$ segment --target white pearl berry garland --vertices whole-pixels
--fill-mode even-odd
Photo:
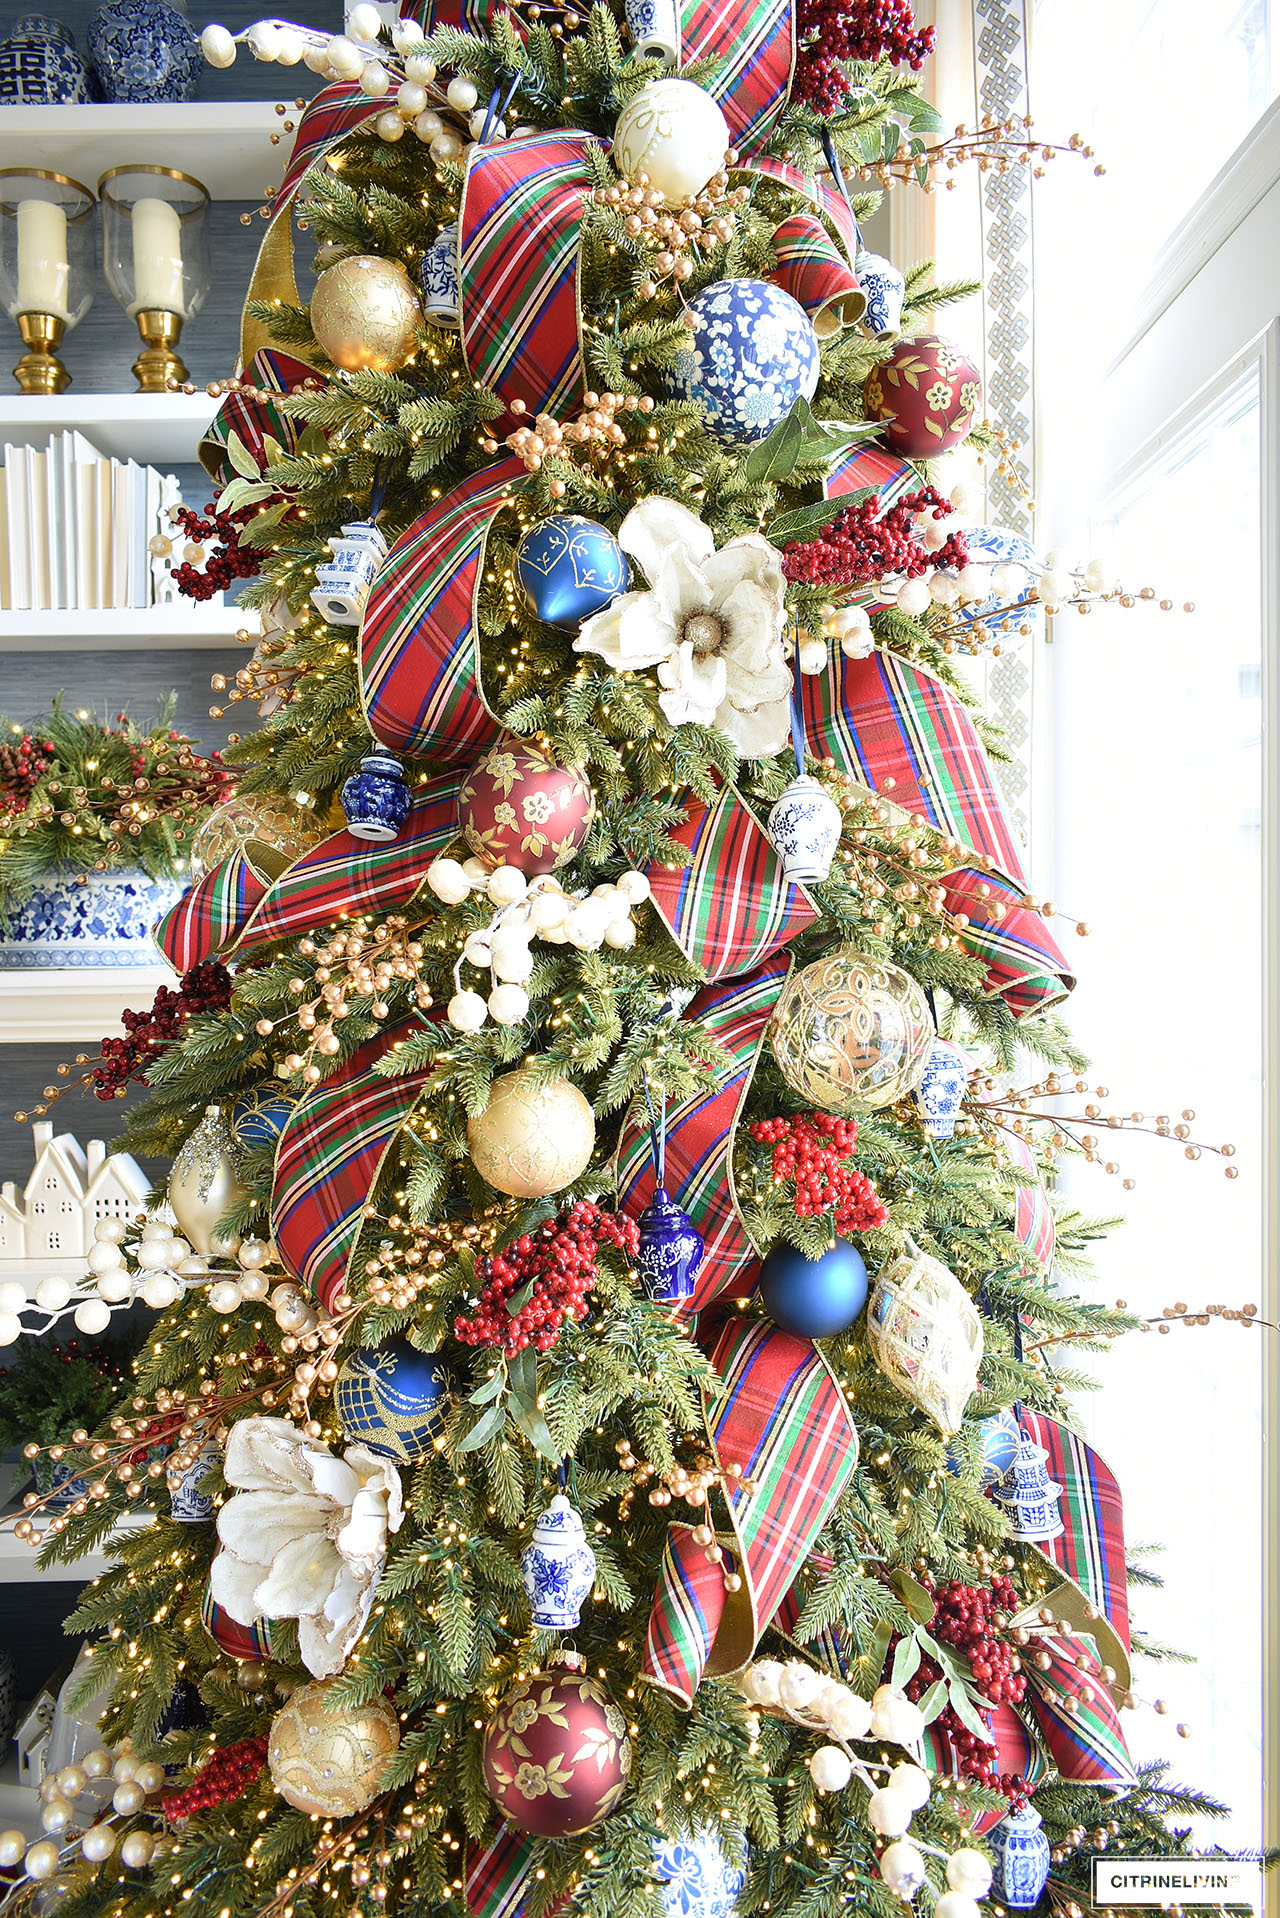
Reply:
[[[48,1882],[78,1851],[85,1860],[96,1865],[112,1857],[119,1843],[121,1862],[130,1869],[142,1869],[178,1844],[140,1828],[121,1835],[112,1818],[130,1819],[144,1810],[147,1799],[165,1786],[165,1771],[159,1763],[140,1761],[126,1737],[114,1752],[101,1747],[88,1752],[79,1761],[45,1777],[39,1789],[41,1827],[48,1836],[31,1842],[18,1828],[0,1831],[0,1866],[9,1869],[22,1865],[31,1881]],[[84,1796],[91,1802],[78,1811],[76,1802]]]

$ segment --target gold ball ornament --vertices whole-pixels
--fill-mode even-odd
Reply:
[[[249,1197],[236,1169],[232,1134],[217,1105],[209,1105],[197,1127],[178,1152],[169,1178],[167,1196],[182,1235],[202,1258],[228,1254],[239,1246],[239,1239],[223,1240],[215,1230],[224,1215]]]
[[[252,794],[230,798],[212,809],[193,837],[189,858],[193,880],[203,876],[237,851],[244,851],[253,867],[266,878],[273,878],[317,843],[325,831],[314,817],[272,794]]]
[[[342,1703],[331,1695],[333,1681],[306,1684],[293,1693],[271,1724],[268,1751],[269,1772],[276,1791],[301,1812],[328,1817],[352,1817],[366,1809],[376,1795],[383,1767],[400,1745],[400,1725],[393,1707],[380,1697],[357,1707]]]
[[[489,1104],[482,1113],[468,1120],[468,1140],[473,1162],[483,1177],[498,1190],[516,1197],[537,1198],[556,1193],[574,1181],[589,1163],[595,1142],[595,1116],[583,1093],[568,1080],[537,1081],[527,1068],[504,1075],[493,1082]]]
[[[338,368],[348,371],[371,370],[387,373],[399,370],[411,354],[422,319],[421,309],[405,269],[398,262],[371,255],[353,255],[324,270],[317,280],[310,306],[311,325],[318,344]]]
[[[917,982],[900,968],[842,946],[791,977],[772,1013],[767,1033],[776,1062],[791,1088],[823,1111],[844,1116],[889,1105],[914,1089],[921,1079],[936,1030],[925,996]]]

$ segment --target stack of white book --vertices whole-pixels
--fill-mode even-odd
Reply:
[[[6,444],[0,487],[0,610],[140,609],[172,600],[175,593],[167,564],[148,550],[154,535],[170,533],[169,511],[181,502],[178,479],[134,462],[107,458],[77,430],[54,432],[46,448]]]

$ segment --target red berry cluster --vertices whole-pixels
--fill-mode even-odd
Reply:
[[[482,1261],[483,1286],[474,1315],[455,1320],[454,1335],[466,1345],[497,1345],[508,1357],[531,1345],[547,1352],[557,1341],[564,1319],[582,1320],[586,1313],[586,1300],[595,1280],[597,1247],[607,1242],[634,1259],[640,1248],[636,1223],[583,1200]],[[508,1311],[507,1301],[532,1283],[532,1291],[514,1315]]]
[[[175,516],[176,522],[189,540],[206,544],[216,542],[201,571],[188,560],[172,569],[172,577],[180,593],[197,601],[205,601],[222,592],[236,579],[255,577],[261,570],[261,555],[254,549],[239,546],[239,531],[260,511],[258,506],[250,506],[233,513],[217,513],[211,501],[205,509],[210,518],[201,517],[190,507],[180,507]]]
[[[798,1218],[834,1212],[834,1229],[841,1234],[871,1230],[884,1224],[889,1214],[868,1178],[848,1162],[856,1144],[858,1129],[856,1122],[820,1113],[754,1122],[748,1129],[753,1140],[773,1146],[771,1169],[774,1181],[795,1180],[794,1211]]]
[[[56,750],[52,743],[44,739],[36,740],[24,733],[15,743],[0,742],[0,812],[17,815],[23,812],[39,780],[56,762]]]
[[[963,568],[968,562],[968,548],[962,532],[952,533],[938,551],[929,553],[916,533],[915,515],[928,510],[934,519],[946,518],[953,512],[952,503],[930,486],[924,486],[886,508],[876,494],[847,507],[816,539],[784,548],[784,573],[790,581],[835,586],[862,583],[893,575],[918,577],[931,567]]]
[[[969,1586],[952,1580],[932,1590],[936,1609],[930,1629],[936,1639],[960,1652],[968,1661],[976,1687],[990,1702],[1017,1705],[1025,1697],[1026,1679],[1014,1666],[1015,1646],[1002,1636],[996,1615],[1010,1616],[1020,1608],[1018,1594],[1010,1579],[997,1577],[989,1588]],[[934,1724],[955,1755],[959,1774],[1005,1796],[1015,1808],[1029,1797],[1028,1780],[1014,1773],[999,1773],[997,1747],[977,1737],[948,1705]],[[911,1701],[917,1702],[942,1673],[926,1655],[906,1688]]]
[[[144,1080],[145,1072],[159,1053],[179,1037],[188,1019],[195,1014],[223,1010],[231,1001],[232,975],[217,961],[204,961],[184,974],[177,991],[161,985],[148,1012],[124,1011],[121,1016],[128,1036],[122,1039],[106,1038],[100,1044],[101,1063],[91,1073],[96,1097],[104,1101],[114,1098],[133,1080]]]
[[[216,1749],[191,1784],[167,1795],[160,1802],[165,1817],[171,1820],[184,1819],[194,1813],[214,1808],[242,1797],[258,1777],[267,1762],[268,1738],[263,1735],[243,1740],[229,1746]]]
[[[802,48],[797,57],[793,95],[823,116],[839,111],[853,90],[838,61],[851,60],[873,63],[883,58],[919,70],[935,46],[935,27],[917,30],[909,0],[799,0],[796,25]]]

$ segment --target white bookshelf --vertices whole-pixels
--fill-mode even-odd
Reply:
[[[26,396],[14,393],[0,393],[0,443],[45,445],[54,432],[74,429],[82,432],[107,456],[165,467],[194,461],[199,442],[220,402],[207,394],[77,393],[73,390],[58,396]]]
[[[0,611],[0,653],[29,651],[128,650],[226,647],[234,644],[238,631],[257,631],[257,615],[238,612],[235,606],[182,600],[174,604],[138,609],[113,609],[74,611]]]
[[[125,1009],[146,1010],[160,984],[175,985],[175,975],[167,966],[114,970],[63,968],[43,970],[0,970],[0,1043],[55,1043],[73,1045],[122,1035],[121,1013]]]
[[[88,1553],[72,1562],[42,1569],[37,1565],[37,1549],[14,1536],[13,1525],[23,1514],[20,1501],[18,1507],[0,1518],[0,1585],[38,1581],[86,1582],[108,1570],[113,1561],[108,1551],[99,1550]],[[150,1523],[150,1514],[143,1513],[121,1520],[120,1531],[134,1531]]]
[[[152,105],[8,106],[0,114],[0,166],[50,167],[74,177],[93,192],[107,167],[156,158],[201,180],[214,199],[262,201],[266,187],[278,184],[292,138],[281,130],[283,118],[298,120],[291,99],[283,117],[272,102],[157,104]]]

